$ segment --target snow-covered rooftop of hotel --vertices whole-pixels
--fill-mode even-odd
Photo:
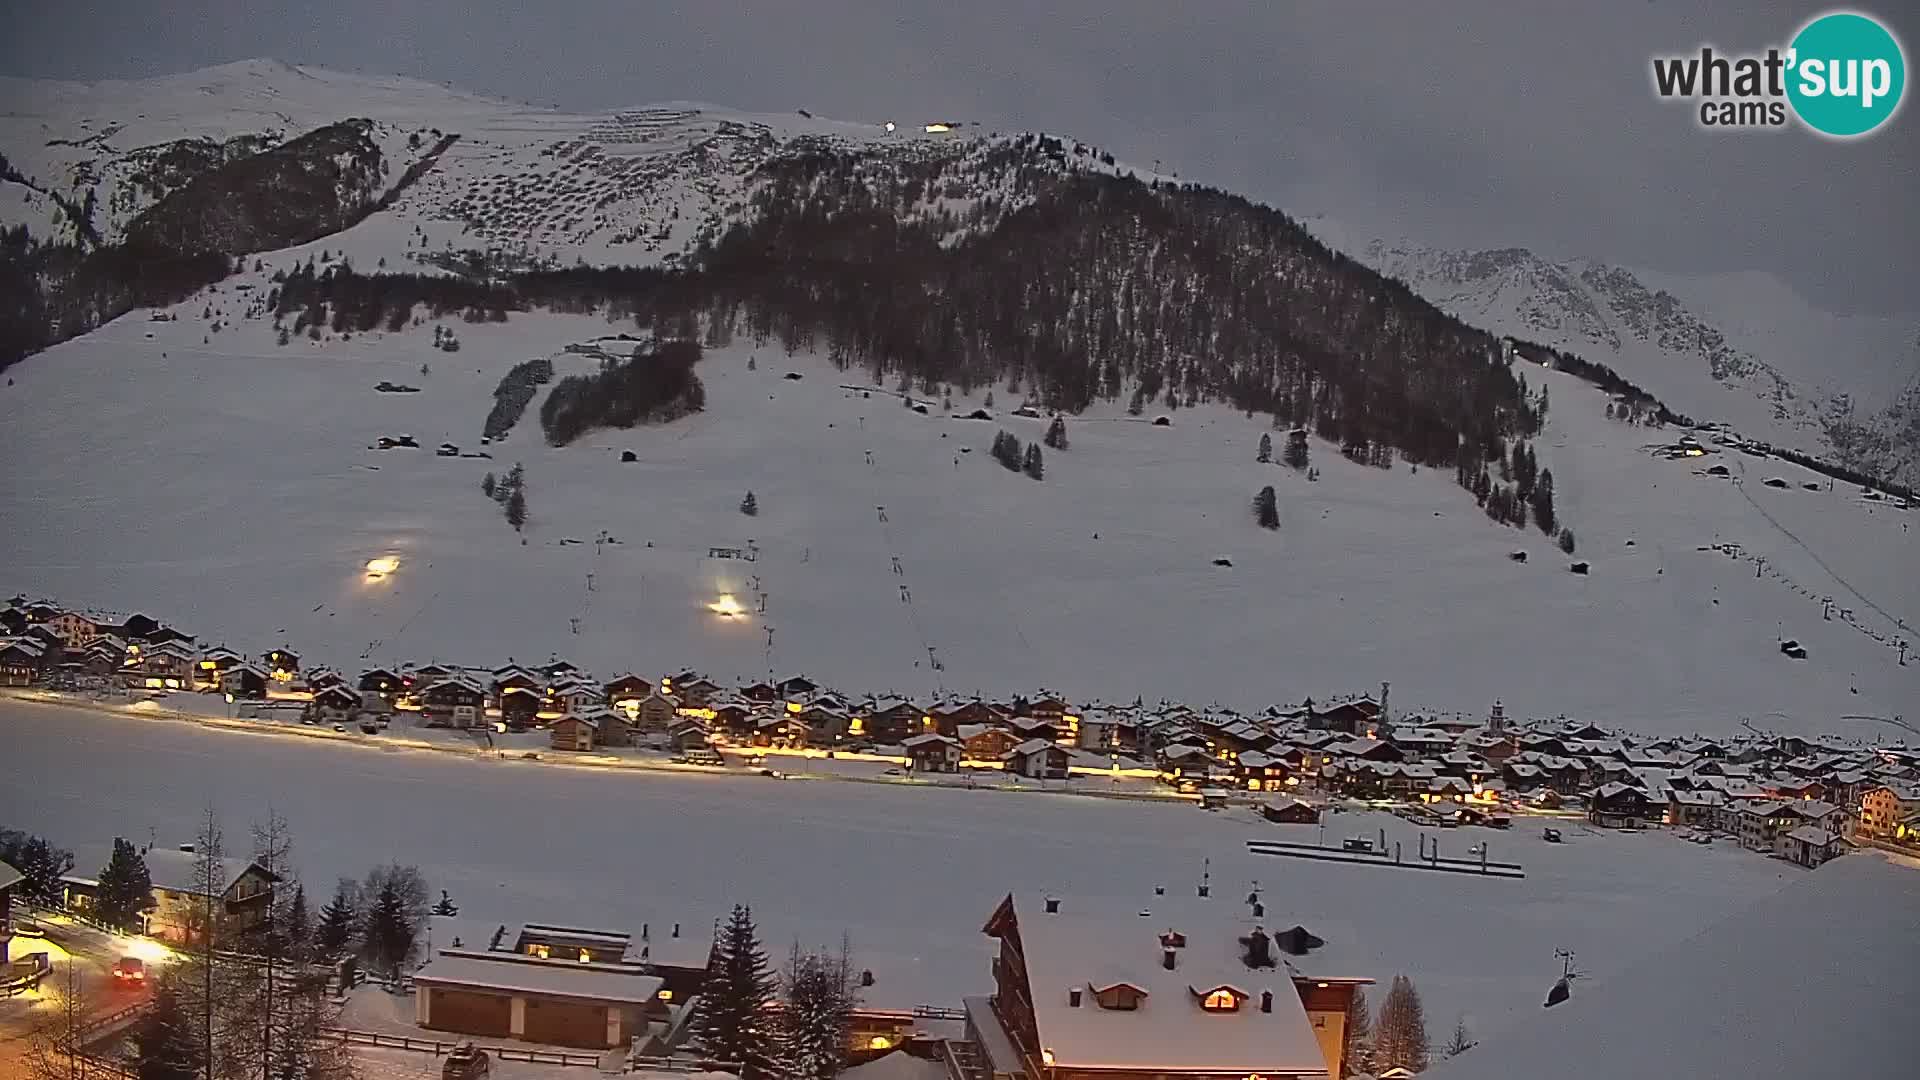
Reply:
[[[1576,982],[1571,1000],[1422,1075],[1429,1080],[1479,1080],[1486,1077],[1552,1075],[1558,1080],[1613,1080],[1620,1077],[1735,1077],[1752,1080],[1910,1075],[1920,1056],[1920,1029],[1893,1018],[1902,1005],[1920,1001],[1920,934],[1914,930],[1920,907],[1920,868],[1861,853],[1828,864],[1793,885],[1594,986]]]
[[[1015,902],[1040,1039],[1060,1068],[1204,1069],[1253,1073],[1323,1072],[1325,1062],[1287,967],[1252,970],[1240,959],[1239,924],[1223,917],[1203,924],[1136,915],[1128,919],[1075,913],[1068,907],[1050,915],[1038,901]],[[1107,1010],[1096,1004],[1096,990],[1127,983],[1146,994],[1134,1010]],[[1234,1012],[1208,1012],[1200,1006],[1203,997],[1226,986],[1245,999]],[[1163,966],[1160,935],[1171,929],[1186,935],[1172,971]],[[1263,991],[1272,993],[1272,1012],[1260,1009]],[[1072,1005],[1069,990],[1082,990],[1080,1005]]]

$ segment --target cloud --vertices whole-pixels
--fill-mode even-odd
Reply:
[[[1656,100],[1648,87],[1649,57],[1700,46],[1753,51],[1781,42],[1818,9],[1770,2],[1740,5],[1447,2],[1357,6],[1213,0],[1196,6],[1125,0],[1046,7],[1006,0],[876,5],[839,0],[777,3],[589,1],[499,4],[478,0],[344,0],[322,5],[276,0],[178,0],[169,4],[76,0],[8,17],[16,31],[0,47],[0,67],[13,74],[74,78],[137,77],[257,56],[377,73],[396,72],[535,103],[585,110],[688,97],[774,112],[798,108],[853,119],[952,117],[1066,134],[1307,215],[1325,212],[1358,227],[1456,246],[1522,246],[1675,272],[1769,270],[1818,303],[1840,310],[1908,311],[1920,266],[1913,192],[1920,189],[1920,114],[1908,108],[1890,129],[1859,143],[1829,143],[1798,131],[1719,135],[1699,130],[1684,105]],[[1892,21],[1914,54],[1920,29]]]

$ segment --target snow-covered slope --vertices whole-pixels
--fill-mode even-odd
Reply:
[[[1743,715],[1771,727],[1826,730],[1838,712],[1895,712],[1915,698],[1920,665],[1901,667],[1889,643],[1920,608],[1910,516],[1849,490],[1802,491],[1812,474],[1735,455],[1680,463],[1645,453],[1658,433],[1605,420],[1603,393],[1548,371],[1554,406],[1539,450],[1593,573],[1578,577],[1544,536],[1491,525],[1445,471],[1365,468],[1316,443],[1317,482],[1253,459],[1266,424],[1220,408],[1179,409],[1168,428],[1108,411],[1069,421],[1070,449],[1048,454],[1043,482],[1002,470],[986,453],[998,429],[1037,440],[1045,421],[1011,416],[1003,387],[991,423],[912,412],[890,390],[854,390],[821,358],[737,346],[707,355],[705,413],[661,427],[602,433],[557,450],[539,440],[538,404],[488,460],[433,456],[443,438],[474,451],[499,376],[525,358],[552,355],[562,375],[598,364],[565,348],[619,331],[600,318],[528,314],[504,324],[454,324],[462,351],[436,352],[426,329],[275,345],[269,324],[239,317],[272,266],[158,322],[134,315],[20,364],[0,445],[12,493],[0,553],[9,585],[100,606],[156,612],[255,652],[285,640],[344,668],[369,660],[488,663],[560,653],[602,672],[700,666],[723,678],[800,668],[854,692],[1054,687],[1077,698],[1171,698],[1248,705],[1392,685],[1395,704],[1479,712],[1497,697],[1523,715],[1569,714],[1653,731],[1734,730]],[[479,486],[523,461],[532,520],[523,544]],[[767,613],[728,622],[705,607],[724,591],[747,597],[767,592]],[[1256,528],[1246,503],[1263,484],[1279,491],[1280,531]],[[382,553],[402,558],[396,575],[370,583],[360,568]],[[410,432],[429,450],[370,451],[378,436]],[[1779,634],[1801,639],[1813,658],[1796,664],[1775,649]],[[709,558],[709,549],[752,543],[757,562]],[[1743,487],[1700,473],[1713,460],[1746,474]],[[423,387],[418,394],[375,393],[381,379]],[[979,392],[955,397],[956,416],[986,403]],[[1821,615],[1827,595],[1855,621]],[[1777,470],[1794,488],[1762,487]],[[737,509],[753,490],[759,516]]]
[[[1443,309],[1487,330],[1545,344],[1605,364],[1695,420],[1728,422],[1748,437],[1824,456],[1910,483],[1920,475],[1920,445],[1906,425],[1920,404],[1920,314],[1886,317],[1836,314],[1815,308],[1780,280],[1762,272],[1688,276],[1624,268],[1586,259],[1549,259],[1526,249],[1450,250],[1370,238],[1349,226],[1319,217],[1306,222],[1319,236],[1387,275],[1401,279]]]
[[[560,652],[603,672],[699,665],[722,677],[803,667],[849,691],[1055,688],[1079,698],[1167,697],[1248,705],[1392,685],[1395,704],[1479,712],[1498,696],[1517,714],[1571,713],[1632,728],[1728,731],[1745,715],[1769,726],[1823,730],[1839,712],[1893,712],[1915,698],[1915,673],[1892,648],[1920,610],[1908,514],[1849,490],[1807,492],[1798,469],[1736,456],[1681,463],[1645,452],[1670,434],[1608,422],[1597,390],[1551,371],[1552,416],[1535,446],[1593,573],[1576,577],[1544,536],[1491,525],[1445,470],[1369,469],[1315,444],[1319,481],[1253,459],[1265,422],[1217,407],[1180,409],[1166,428],[1100,408],[1069,423],[1072,449],[1049,454],[1044,482],[1001,471],[985,453],[1000,427],[1035,440],[1044,421],[1006,415],[1015,402],[957,393],[955,413],[990,407],[990,423],[919,414],[811,354],[728,346],[702,363],[708,410],[673,424],[545,447],[532,416],[488,460],[366,448],[382,434],[475,445],[497,381],[515,362],[552,355],[564,375],[598,363],[566,347],[637,329],[593,317],[514,313],[506,324],[452,324],[463,350],[438,352],[427,327],[279,342],[261,312],[275,272],[308,262],[435,271],[470,249],[542,265],[667,262],[742,213],[753,166],[773,151],[856,145],[886,154],[993,154],[995,136],[918,132],[677,104],[579,116],[463,95],[440,87],[250,62],[169,79],[82,87],[6,82],[0,148],[22,174],[79,205],[94,193],[97,229],[112,236],[224,154],[275,145],[346,118],[367,118],[389,169],[381,208],[341,233],[272,253],[156,321],[139,311],[9,369],[0,586],[163,616],[254,651],[283,639],[344,668],[366,659],[488,663]],[[1465,283],[1504,282],[1470,321],[1524,308],[1521,290],[1558,279],[1586,300],[1540,309],[1568,334],[1610,334],[1711,397],[1752,402],[1647,341],[1711,342],[1657,297],[1633,308],[1605,274],[1534,268],[1455,271]],[[523,460],[533,520],[523,545],[478,483]],[[1009,209],[994,189],[938,184],[904,203],[912,214]],[[724,622],[705,609],[721,591],[769,594],[766,614]],[[1268,483],[1279,491],[1281,530],[1256,529],[1247,501]],[[1077,145],[1046,168],[1128,171]],[[398,574],[369,583],[360,567],[380,553],[402,558]],[[1604,354],[1598,357],[1666,396],[1669,384]],[[1720,459],[1750,482],[1739,487],[1700,473]],[[1780,635],[1809,646],[1805,664],[1779,655]],[[755,563],[707,556],[753,540]],[[419,394],[376,394],[379,380],[421,385]],[[736,509],[750,489],[762,510],[750,519]],[[1721,416],[1674,394],[1675,409]],[[1775,470],[1793,487],[1760,485]]]

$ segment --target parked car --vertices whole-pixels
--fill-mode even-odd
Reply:
[[[1546,842],[1553,843],[1560,843],[1562,840],[1561,831],[1555,828],[1548,827],[1543,829],[1543,838]]]
[[[442,1066],[442,1080],[482,1080],[490,1075],[490,1057],[486,1052],[469,1043],[462,1043],[449,1052]]]
[[[43,938],[47,937],[45,929],[35,922],[22,920],[14,924],[13,932],[16,936],[30,938]]]
[[[1372,853],[1374,849],[1374,843],[1371,838],[1362,836],[1350,836],[1343,841],[1342,848],[1345,851]]]

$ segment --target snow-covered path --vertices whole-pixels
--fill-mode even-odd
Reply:
[[[6,701],[0,708],[9,782],[0,793],[0,824],[40,831],[70,845],[103,843],[115,834],[172,844],[191,838],[196,816],[211,802],[223,817],[230,845],[245,847],[248,823],[274,806],[292,822],[302,874],[315,892],[388,858],[417,864],[473,918],[621,926],[707,923],[735,902],[752,903],[774,952],[796,937],[826,944],[849,932],[862,962],[879,977],[873,994],[895,1003],[947,1003],[990,988],[989,944],[979,927],[1004,892],[1051,890],[1092,907],[1129,912],[1150,901],[1154,885],[1190,890],[1208,859],[1221,903],[1234,905],[1256,879],[1277,917],[1321,933],[1344,966],[1382,980],[1404,970],[1419,982],[1438,1030],[1463,1013],[1483,1034],[1535,1008],[1557,968],[1553,949],[1574,948],[1584,969],[1605,974],[1738,910],[1802,871],[1724,847],[1701,849],[1660,834],[1625,836],[1572,831],[1567,845],[1545,846],[1524,822],[1508,834],[1469,829],[1443,834],[1449,851],[1487,839],[1495,856],[1526,864],[1527,879],[1508,881],[1253,857],[1243,847],[1249,837],[1315,839],[1313,827],[1274,827],[1245,814],[1084,798],[726,777],[638,775],[330,745]],[[1413,828],[1384,814],[1333,817],[1327,837],[1381,828],[1413,850]]]

